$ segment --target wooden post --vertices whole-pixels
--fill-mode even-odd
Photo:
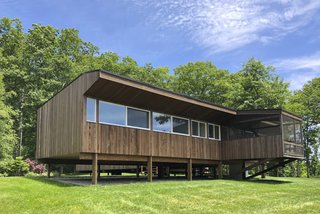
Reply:
[[[140,172],[140,167],[141,166],[137,165],[136,172],[136,177],[139,178]]]
[[[264,171],[265,169],[265,164],[261,164],[261,171]],[[266,177],[264,172],[263,174],[262,172],[261,177],[261,178],[265,178]]]
[[[60,165],[59,170],[59,175],[58,175],[60,178],[63,173],[63,165]]]
[[[93,154],[92,155],[92,185],[96,185],[97,183],[97,179],[98,163],[98,155],[99,154],[95,153]]]
[[[47,165],[48,170],[47,168],[48,178],[52,177],[51,176],[50,173],[51,175],[51,164],[49,164],[51,163],[47,164]]]
[[[222,179],[223,177],[222,163],[223,162],[219,162],[217,169],[218,173],[217,171],[218,175],[218,179]]]
[[[241,167],[242,173],[242,179],[245,180],[246,178],[246,170],[245,169],[246,167],[245,160],[242,164],[242,169]]]
[[[187,174],[188,178],[186,178],[190,181],[192,181],[192,159],[190,159],[192,158],[188,159],[187,172]]]
[[[152,165],[152,156],[149,156],[148,159],[148,165],[147,163],[148,167],[147,165],[148,169],[148,182],[152,182],[152,170],[153,166]]]
[[[98,178],[99,180],[101,176],[100,172],[101,174],[101,166],[102,165],[98,164],[98,176],[97,174]]]

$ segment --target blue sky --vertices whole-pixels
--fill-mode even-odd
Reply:
[[[27,30],[34,23],[53,26],[57,28],[75,28],[79,30],[82,38],[98,46],[101,52],[112,51],[117,53],[121,56],[132,56],[141,66],[148,62],[155,66],[168,66],[171,70],[190,61],[203,61],[210,60],[220,68],[227,69],[232,72],[238,71],[246,60],[252,57],[262,60],[266,64],[275,66],[277,71],[284,80],[291,83],[290,89],[300,89],[305,82],[320,75],[320,0],[298,0],[294,1],[286,0],[220,0],[212,1],[206,0],[198,1],[194,0],[156,1],[124,0],[95,0],[89,1],[53,0],[0,0],[0,17],[19,18]]]

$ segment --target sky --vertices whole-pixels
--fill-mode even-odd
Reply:
[[[51,25],[57,28],[75,28],[79,30],[81,38],[98,46],[101,52],[113,51],[123,57],[129,56],[136,60],[140,66],[150,62],[153,66],[168,66],[172,72],[175,67],[193,61],[211,61],[221,69],[226,69],[232,72],[239,71],[244,63],[251,57],[261,60],[267,65],[273,65],[278,73],[285,81],[290,83],[290,90],[301,89],[306,82],[316,77],[320,77],[320,0],[201,0],[156,0],[152,1],[132,0],[31,0],[0,0],[0,17],[19,18],[26,30],[36,23],[44,25]]]

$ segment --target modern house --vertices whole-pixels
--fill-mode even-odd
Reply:
[[[245,110],[239,111],[183,95],[101,70],[95,70],[81,75],[41,106],[38,110],[37,143],[36,156],[39,161],[49,164],[92,164],[92,183],[97,183],[98,165],[146,165],[148,172],[148,180],[152,182],[152,166],[159,166],[160,172],[163,167],[173,167],[180,166],[186,169],[188,179],[191,180],[193,170],[203,167],[210,167],[215,169],[219,178],[222,178],[222,165],[228,165],[230,176],[236,178],[250,178],[290,162],[304,157],[304,151],[302,141],[301,118],[291,113],[280,109],[264,110]],[[258,173],[248,176],[245,172],[257,166],[263,166]],[[267,164],[274,163],[272,167],[264,168]]]

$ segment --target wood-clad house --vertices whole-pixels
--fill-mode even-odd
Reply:
[[[222,176],[222,163],[229,166],[230,175],[245,177],[245,172],[256,166],[263,166],[267,163],[272,162],[276,163],[271,169],[283,165],[293,160],[304,158],[304,153],[302,141],[301,118],[286,111],[277,109],[265,110],[238,111],[183,95],[101,70],[95,70],[81,75],[41,106],[38,110],[37,143],[36,156],[39,161],[49,164],[92,164],[92,177],[93,183],[97,182],[98,165],[146,165],[149,173],[153,166],[185,166],[188,178],[192,180],[192,170],[198,167],[214,167],[220,179]],[[262,168],[259,173],[267,172],[271,168]],[[152,172],[147,178],[152,181]]]

